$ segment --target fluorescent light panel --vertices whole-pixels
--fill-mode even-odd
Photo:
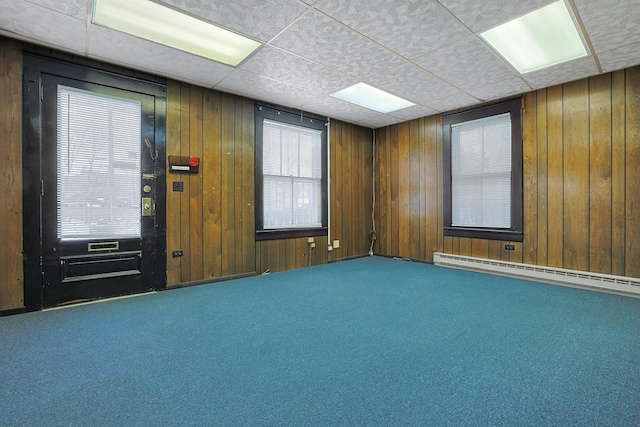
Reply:
[[[571,16],[564,2],[560,0],[556,2],[503,24],[480,34],[487,42],[522,74],[537,70],[581,57],[587,56],[587,51]]]
[[[210,59],[235,67],[262,45],[258,42],[173,9],[148,0],[95,0],[93,15],[93,23],[113,29],[167,46]]]
[[[416,105],[413,103],[361,82],[330,95],[336,98],[370,109],[383,113],[387,113]]]

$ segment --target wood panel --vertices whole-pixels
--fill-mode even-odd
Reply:
[[[564,195],[563,150],[563,123],[562,118],[563,86],[555,86],[547,90],[547,142],[548,156],[547,160],[548,174],[547,203],[548,201],[547,233],[548,265],[552,267],[563,267],[564,263],[563,253],[564,249],[563,233],[564,219],[563,213]]]
[[[538,128],[536,124],[537,118],[537,92],[532,92],[524,95],[523,128],[523,203],[524,208],[523,213],[523,233],[526,238],[523,242],[523,255],[525,263],[533,264],[537,264],[538,246],[538,162],[537,157],[538,141],[537,134]]]
[[[370,129],[332,119],[329,136],[331,157],[330,172],[330,179],[332,191],[330,196],[331,200],[330,226],[331,240],[340,240],[340,246],[328,254],[328,260],[335,260],[366,255],[370,249],[369,233],[373,227],[371,217],[372,212],[373,172],[373,136]],[[376,176],[377,181],[376,185],[384,191],[384,184],[381,184],[380,176]],[[383,147],[385,141],[378,141],[378,148]],[[385,225],[378,224],[383,229]]]
[[[326,249],[328,240],[326,236],[314,237],[315,247],[311,247],[307,241],[306,237],[290,239],[270,240],[260,241],[256,242],[256,270],[259,274],[279,272],[294,269],[325,264],[328,262],[328,253]]]
[[[169,81],[167,95],[167,155],[197,156],[201,158],[198,174],[167,173],[167,269],[168,285],[255,272],[256,256],[253,206],[254,202],[254,181],[253,102],[244,98],[221,93],[187,84]],[[183,182],[183,192],[172,191],[173,182]],[[172,258],[173,250],[183,250],[183,257]]]
[[[589,103],[590,110],[589,131],[590,139],[589,192],[589,266],[591,271],[611,274],[611,267],[612,222],[611,209],[611,180],[612,176],[611,161],[611,111],[612,107],[611,96],[611,74],[605,74],[590,79]]]
[[[20,44],[0,37],[0,133],[3,139],[2,144],[3,150],[0,156],[0,210],[0,234],[3,240],[0,250],[0,311],[24,307],[23,247],[22,164],[22,56]]]
[[[612,274],[619,275],[625,275],[625,257],[626,245],[625,222],[626,217],[625,212],[626,207],[625,194],[626,160],[626,127],[625,123],[626,117],[625,113],[626,107],[626,78],[624,69],[612,73],[612,122],[611,127],[612,133],[611,137],[612,187],[611,201],[612,223],[612,251],[611,255],[612,265]]]
[[[444,245],[441,211],[442,204],[441,157],[442,152],[439,120],[435,115],[383,128],[377,131],[376,166],[377,170],[376,209],[378,213],[379,233],[376,253],[418,259],[433,260],[433,252],[441,250]]]
[[[536,91],[536,124],[537,129],[536,133],[537,143],[537,180],[538,186],[537,190],[538,212],[537,218],[538,222],[537,233],[537,264],[546,265],[548,261],[548,168],[547,123],[547,91],[545,89]]]
[[[640,244],[638,240],[640,233],[640,67],[636,67],[627,70],[626,93],[626,144],[625,151],[626,165],[625,169],[626,173],[625,181],[626,185],[625,228],[626,239],[625,256],[625,276],[640,277]]]
[[[563,181],[565,198],[563,207],[564,223],[563,233],[564,245],[564,267],[577,270],[588,270],[589,266],[589,204],[589,97],[589,81],[584,79],[564,85],[563,107],[564,171]]]
[[[640,277],[640,245],[634,237],[640,234],[640,105],[640,66],[524,94],[525,108],[523,120],[523,152],[524,234],[523,242],[488,241],[442,236],[442,129],[437,123],[438,115],[414,120],[407,125],[394,125],[378,129],[379,145],[376,150],[377,169],[379,173],[376,205],[379,218],[378,253],[391,256],[405,255],[431,261],[432,250],[510,261],[635,277]],[[402,237],[403,229],[411,232],[410,240]],[[505,244],[513,244],[516,250],[506,251]],[[437,240],[429,234],[433,229]]]

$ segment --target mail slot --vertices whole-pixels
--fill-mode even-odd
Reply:
[[[102,242],[88,243],[88,252],[97,252],[108,251],[119,250],[119,244],[118,240],[113,242]]]

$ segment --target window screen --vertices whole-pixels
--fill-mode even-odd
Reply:
[[[451,180],[452,226],[507,228],[511,228],[511,126],[510,113],[451,125]]]
[[[263,124],[262,158],[263,182],[263,229],[322,227],[322,131],[301,127],[264,119]]]
[[[59,85],[57,97],[57,180],[58,202],[57,206],[58,222],[57,234],[59,239],[140,237],[141,233],[140,215],[141,211],[140,188],[141,160],[141,104],[136,101],[117,98]]]

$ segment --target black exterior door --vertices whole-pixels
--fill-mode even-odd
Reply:
[[[50,307],[65,303],[144,292],[154,290],[155,212],[155,164],[157,155],[153,148],[155,130],[154,97],[137,93],[44,74],[43,78],[42,131],[42,222],[43,306]]]

